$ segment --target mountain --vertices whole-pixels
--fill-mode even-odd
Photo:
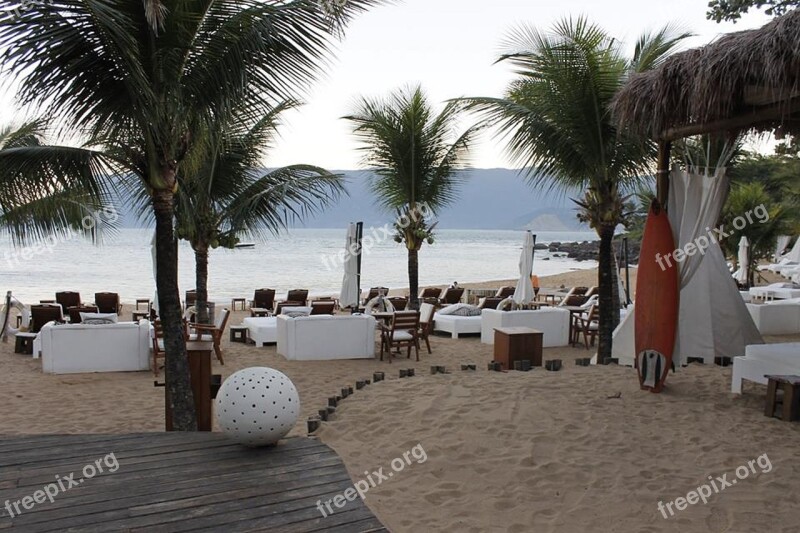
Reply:
[[[502,169],[474,169],[466,172],[467,176],[454,205],[442,210],[439,214],[439,229],[530,229],[540,231],[585,231],[589,228],[577,221],[574,203],[570,201],[570,197],[576,197],[577,192],[567,195],[560,191],[551,191],[533,188],[526,183],[516,170]],[[352,221],[364,221],[367,226],[380,226],[389,221],[392,215],[376,205],[374,196],[369,189],[370,172],[365,171],[335,171],[346,176],[348,196],[343,198],[334,206],[296,226],[311,228],[342,228]],[[123,227],[137,227],[141,225],[130,213],[122,213]]]

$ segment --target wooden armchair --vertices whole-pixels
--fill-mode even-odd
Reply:
[[[408,352],[407,357],[410,358],[412,346],[416,351],[416,360],[419,361],[419,344],[420,312],[416,311],[400,311],[393,314],[392,320],[389,327],[381,323],[381,345],[380,360],[383,360],[384,347],[387,350],[389,362],[392,363],[392,348],[396,348],[407,347]]]
[[[115,313],[119,315],[122,309],[120,302],[119,293],[99,292],[95,294],[95,305],[98,309],[98,312],[105,313]]]
[[[165,347],[164,342],[163,327],[160,319],[154,318],[150,321],[154,329],[154,333],[152,337],[152,356],[153,371],[156,378],[159,374],[158,359],[165,360]],[[184,319],[183,324],[183,335],[185,340],[188,340],[188,329],[187,324]]]
[[[209,341],[213,342],[214,350],[217,358],[222,365],[224,365],[224,361],[221,349],[221,340],[230,315],[230,310],[225,308],[217,316],[214,324],[204,324],[190,323],[189,328],[196,336],[194,340],[201,341]]]
[[[433,353],[432,352],[429,340],[429,337],[433,330],[433,317],[435,309],[435,305],[424,302],[420,306],[420,317],[419,338],[424,340],[429,354]]]
[[[573,329],[575,337],[571,341],[577,343],[582,332],[584,341],[587,351],[590,346],[590,340],[593,347],[599,331],[599,325],[597,313],[597,305],[591,305],[587,314],[581,315],[575,315]]]

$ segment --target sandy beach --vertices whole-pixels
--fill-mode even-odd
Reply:
[[[475,336],[456,340],[441,336],[432,337],[433,354],[421,353],[421,361],[381,361],[291,362],[276,354],[276,348],[229,343],[224,336],[225,366],[214,363],[214,371],[225,376],[248,366],[270,366],[287,374],[299,389],[303,413],[290,436],[305,436],[305,419],[326,404],[326,398],[379,370],[388,373],[386,382],[371,385],[343,401],[334,416],[316,435],[342,457],[354,482],[382,466],[387,471],[392,460],[418,445],[424,449],[427,460],[413,463],[367,493],[366,503],[391,531],[524,531],[563,532],[594,531],[699,532],[796,531],[800,521],[796,480],[800,470],[796,460],[800,426],[763,417],[765,387],[747,383],[742,396],[729,394],[731,369],[693,364],[670,377],[665,393],[656,395],[640,392],[634,369],[614,366],[585,368],[573,365],[573,359],[592,355],[583,348],[545,348],[545,359],[562,358],[566,364],[562,372],[492,373],[485,370],[493,352]],[[4,409],[2,435],[163,431],[163,389],[153,387],[153,374],[43,375],[40,362],[13,352],[13,343],[0,344],[0,358],[7,381],[0,394]],[[667,504],[719,476],[735,477],[736,468],[766,456],[771,469],[755,465],[755,473],[701,502],[664,519],[657,503]],[[543,287],[593,283],[592,270],[543,279]],[[429,376],[431,364],[446,365],[450,374]],[[398,369],[416,367],[417,377],[400,380]],[[460,363],[476,363],[477,372],[460,372]],[[769,342],[799,341],[798,337],[768,337]],[[228,324],[238,324],[246,313],[237,311]],[[504,283],[495,281],[480,285],[493,288]]]

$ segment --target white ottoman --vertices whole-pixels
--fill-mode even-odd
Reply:
[[[269,344],[277,344],[277,317],[248,317],[243,320],[242,325],[248,327],[249,338],[254,341],[255,345],[259,347]]]

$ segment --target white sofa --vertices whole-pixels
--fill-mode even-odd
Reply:
[[[481,342],[487,344],[494,344],[494,329],[502,327],[529,327],[543,332],[543,347],[565,346],[569,344],[569,329],[570,314],[568,310],[555,307],[545,307],[537,310],[499,311],[491,309],[484,309],[482,313]]]
[[[750,294],[753,299],[781,299],[800,298],[800,289],[790,287],[791,284],[787,283],[774,283],[766,286],[754,287],[749,289]]]
[[[746,305],[759,331],[763,335],[778,335],[795,334],[800,333],[800,304],[795,303],[789,304],[754,304],[748,303]]]
[[[34,346],[35,354],[40,350],[42,359],[42,368],[45,373],[65,374],[74,373],[140,371],[149,370],[151,342],[149,321],[142,319],[139,323],[131,322],[98,325],[82,324],[61,324],[49,323],[42,328]]]
[[[281,315],[277,317],[277,352],[289,360],[322,360],[374,358],[376,339],[376,321],[374,317],[366,315],[319,315],[292,318]]]
[[[800,343],[784,343],[780,344],[747,345],[744,357],[735,357],[733,361],[733,370],[731,388],[731,393],[741,394],[743,379],[763,384],[768,384],[765,375],[795,375],[800,374]]]
[[[258,348],[267,344],[273,344],[277,343],[277,317],[248,317],[243,319],[242,325],[247,327],[249,337]]]
[[[476,316],[441,315],[435,312],[433,319],[434,321],[433,330],[450,333],[453,339],[458,338],[459,334],[474,334],[481,333],[482,316]]]

